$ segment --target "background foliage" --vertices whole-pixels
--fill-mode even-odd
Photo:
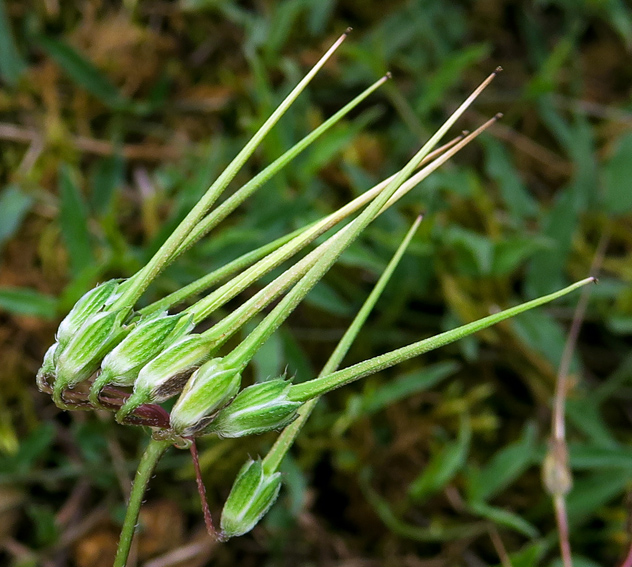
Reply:
[[[268,138],[240,178],[244,181],[388,69],[395,79],[241,208],[238,214],[166,272],[148,295],[156,298],[250,249],[322,215],[397,169],[473,87],[500,63],[505,69],[462,123],[470,129],[500,110],[505,120],[373,225],[255,360],[252,380],[287,371],[301,380],[317,372],[419,210],[427,212],[421,230],[349,357],[350,364],[586,277],[600,238],[608,237],[600,285],[594,288],[574,361],[567,416],[574,487],[569,497],[571,543],[579,566],[620,562],[629,544],[626,493],[632,474],[631,434],[632,234],[632,11],[623,0],[481,0],[477,2],[302,0],[237,2],[232,0],[133,1],[2,0],[0,12],[0,557],[3,565],[109,565],[117,537],[127,482],[146,437],[145,432],[115,425],[109,416],[61,413],[35,389],[34,376],[59,321],[75,300],[99,280],[128,275],[142,265],[209,183],[303,73],[348,24],[356,28],[350,39]],[[558,557],[553,509],[540,483],[555,376],[576,297],[534,312],[336,393],[320,403],[285,469],[286,488],[270,516],[251,534],[218,547],[205,536],[189,455],[172,451],[162,462],[145,506],[137,561],[151,567],[170,565],[496,565],[505,547],[515,567],[555,564]],[[200,443],[211,508],[217,513],[245,456],[264,453],[274,435]]]

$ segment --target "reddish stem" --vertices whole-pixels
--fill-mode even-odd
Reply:
[[[631,545],[628,551],[628,553],[621,567],[632,567],[632,545]]]
[[[559,534],[559,543],[563,567],[573,567],[570,542],[569,539],[569,529],[565,501],[565,497],[562,495],[554,495],[554,504]]]
[[[218,539],[217,531],[215,530],[210,510],[207,499],[205,486],[202,479],[198,453],[195,441],[195,439],[191,439],[190,450],[193,461],[195,471],[197,487],[201,502],[205,522],[208,533],[214,539]]]

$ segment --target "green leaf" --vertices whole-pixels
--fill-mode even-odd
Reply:
[[[67,74],[77,83],[109,107],[116,109],[121,109],[129,105],[129,100],[124,96],[118,90],[101,71],[96,68],[93,63],[69,45],[61,41],[55,40],[45,36],[36,36],[36,42],[50,57],[54,59]]]
[[[409,489],[410,496],[416,501],[423,500],[432,494],[442,489],[464,465],[468,454],[471,437],[471,428],[468,416],[462,416],[457,440],[446,445],[437,453],[433,455],[423,472],[414,480]]]
[[[622,215],[632,211],[632,133],[621,137],[616,146],[614,153],[604,167],[603,179],[604,191],[605,207],[608,212],[614,215]]]
[[[407,373],[392,381],[387,382],[379,387],[374,391],[362,395],[362,411],[367,414],[374,413],[399,401],[408,398],[413,395],[431,388],[457,371],[460,366],[454,362],[442,362],[430,366],[421,370]]]
[[[26,67],[26,64],[19,53],[15,43],[6,9],[4,0],[0,0],[0,76],[4,82],[12,86],[16,84]]]
[[[0,195],[0,247],[7,240],[13,236],[33,203],[32,197],[23,192],[18,185],[12,184],[3,189]]]
[[[547,543],[542,541],[536,541],[536,542],[528,544],[521,550],[510,555],[510,559],[512,567],[537,567],[540,565],[540,561],[548,549]]]
[[[442,103],[448,90],[454,85],[461,80],[464,71],[478,62],[489,56],[490,48],[489,44],[476,44],[455,51],[453,55],[443,61],[441,66],[428,81],[424,81],[424,88],[422,97],[416,102],[415,109],[420,116],[425,114]]]
[[[110,208],[115,191],[120,187],[123,181],[124,171],[124,158],[119,154],[114,154],[98,161],[93,171],[91,178],[91,184],[90,205],[97,214],[105,214]]]
[[[600,407],[595,403],[595,399],[591,396],[582,398],[571,398],[566,401],[566,411],[567,419],[593,443],[602,447],[616,448],[620,446],[610,431],[604,420]]]
[[[574,481],[573,489],[567,497],[567,510],[570,525],[576,525],[596,512],[600,508],[616,497],[621,498],[629,482],[629,476],[623,473],[619,470],[607,471],[601,470],[594,474]]]
[[[88,227],[88,215],[85,201],[73,179],[71,170],[67,165],[63,165],[59,173],[60,195],[60,222],[62,234],[69,254],[71,269],[74,276],[78,276],[84,269],[92,265],[94,261]]]
[[[455,256],[455,263],[459,271],[468,275],[486,275],[491,272],[493,259],[494,250],[492,241],[488,238],[475,232],[456,226],[452,226],[445,230],[443,239],[446,245],[452,252]]]
[[[272,16],[268,21],[269,25],[266,38],[263,47],[265,54],[267,60],[277,59],[279,52],[287,42],[289,35],[295,26],[295,22],[303,8],[304,3],[303,0],[286,0],[285,2],[281,2],[274,5],[274,12]]]
[[[566,336],[565,332],[557,321],[550,315],[543,311],[532,311],[519,318],[518,318],[511,323],[514,331],[522,341],[535,351],[541,354],[550,362],[553,367],[558,367],[566,341]],[[574,355],[572,361],[570,372],[576,372],[579,366],[576,355]]]
[[[537,212],[537,206],[519,175],[506,147],[499,141],[488,136],[482,141],[487,151],[486,170],[489,176],[497,182],[502,198],[514,221],[520,222],[526,217],[533,217]]]
[[[571,240],[578,224],[578,215],[576,199],[573,191],[568,187],[558,198],[551,212],[544,217],[542,235],[549,238],[550,246],[533,257],[529,263],[526,284],[529,296],[536,296],[547,293],[564,285],[564,273],[571,247]]]
[[[521,237],[516,237],[503,240],[494,244],[493,257],[491,271],[491,275],[498,276],[502,276],[507,275],[517,269],[522,262],[545,247],[545,241],[536,237],[531,237],[527,238]]]
[[[254,369],[256,382],[262,382],[279,376],[283,371],[285,363],[283,352],[283,344],[279,333],[273,333],[269,339],[265,342],[253,357],[252,362]]]
[[[4,472],[24,475],[30,472],[34,468],[36,461],[42,457],[50,448],[55,436],[55,427],[50,423],[46,423],[41,425],[28,436],[20,442],[18,453],[8,458],[2,460],[2,465],[0,468]]]
[[[52,545],[59,539],[59,530],[56,521],[55,514],[50,504],[41,504],[29,503],[25,509],[35,529],[33,534],[38,547],[44,547]]]
[[[283,355],[287,365],[289,375],[293,378],[293,382],[298,383],[308,379],[314,375],[314,371],[307,354],[299,342],[295,338],[293,333],[286,329],[280,327],[279,331],[283,344]]]
[[[533,424],[528,424],[519,440],[499,450],[481,470],[477,471],[472,470],[468,477],[468,499],[473,502],[484,502],[494,497],[521,475],[527,468],[535,462],[536,456],[536,431]]]
[[[481,502],[477,502],[470,506],[470,511],[497,524],[514,530],[530,538],[538,537],[539,533],[537,529],[530,523],[525,520],[520,516],[512,512],[485,504]]]
[[[632,450],[622,447],[606,447],[591,445],[570,444],[570,462],[573,469],[596,469],[609,468],[632,469]]]
[[[6,288],[0,288],[0,308],[15,314],[39,317],[45,319],[51,319],[55,318],[57,309],[57,300],[53,297],[41,293],[31,289],[21,288]]]
[[[308,3],[308,7],[309,11],[307,19],[307,27],[310,33],[314,36],[324,33],[325,27],[328,21],[330,20],[336,4],[335,0],[316,0]]]
[[[342,298],[331,286],[326,283],[321,281],[318,286],[314,287],[305,298],[305,303],[315,306],[326,312],[340,316],[348,316],[354,313],[353,306]]]

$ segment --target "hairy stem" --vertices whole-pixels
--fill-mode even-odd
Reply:
[[[116,556],[113,567],[125,567],[127,563],[136,526],[137,526],[140,508],[147,485],[157,463],[167,449],[172,443],[171,441],[157,440],[151,439],[142,457],[134,479],[127,507],[125,518],[120,537]]]

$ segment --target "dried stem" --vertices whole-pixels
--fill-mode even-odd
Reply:
[[[547,459],[550,468],[547,474],[547,462],[544,468],[545,484],[553,499],[559,538],[560,551],[564,567],[572,567],[572,561],[568,521],[566,506],[566,494],[570,491],[572,484],[572,475],[568,462],[568,449],[566,441],[565,420],[565,411],[566,395],[568,387],[568,375],[573,354],[587,307],[590,289],[585,287],[582,291],[575,311],[558,370],[556,384],[551,429],[551,437]],[[590,269],[591,274],[598,272],[604,258],[609,236],[607,232],[602,235],[597,248]]]

